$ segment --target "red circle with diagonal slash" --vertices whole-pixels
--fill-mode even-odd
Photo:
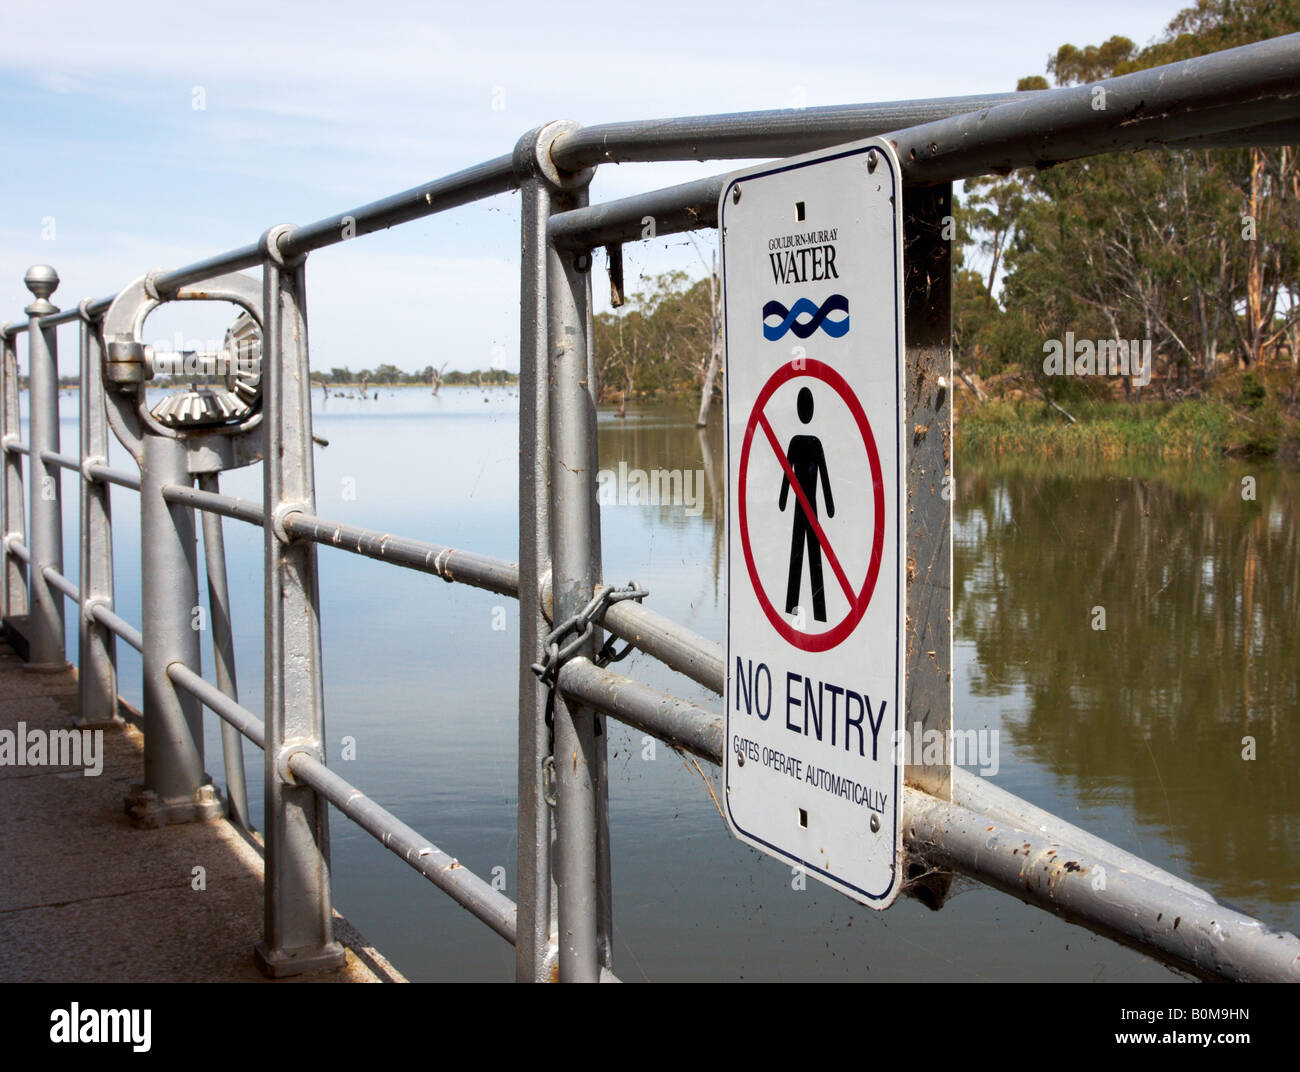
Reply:
[[[884,534],[884,487],[877,446],[868,420],[860,403],[842,376],[826,363],[812,359],[803,359],[803,369],[796,369],[793,362],[784,364],[771,376],[758,394],[744,434],[738,469],[739,524],[743,554],[755,595],[772,625],[782,637],[799,649],[813,652],[830,650],[850,635],[864,614],[874,591],[883,554]],[[853,593],[815,514],[804,507],[817,539],[851,603],[848,615],[831,629],[820,633],[806,633],[794,628],[780,615],[762,587],[752,554],[747,513],[747,475],[750,451],[756,430],[761,427],[785,467],[785,456],[763,413],[766,404],[780,386],[802,375],[823,381],[836,392],[849,409],[863,438],[869,460],[874,494],[874,528],[871,553],[864,581],[860,589]],[[789,482],[798,502],[803,500],[803,495],[796,479]]]

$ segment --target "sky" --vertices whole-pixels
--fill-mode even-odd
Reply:
[[[1059,45],[1099,43],[1117,32],[1143,45],[1156,38],[1183,4],[1176,0],[932,1],[924,5],[824,0],[608,5],[533,2],[340,4],[229,0],[218,5],[0,0],[0,108],[5,132],[0,194],[0,320],[20,320],[30,299],[22,276],[31,263],[51,263],[62,277],[55,304],[108,295],[147,271],[184,265],[254,241],[272,224],[313,222],[509,152],[522,133],[552,119],[584,123],[1011,91],[1019,77],[1040,73]],[[517,368],[519,196],[512,193],[313,253],[306,266],[312,367]],[[674,267],[702,276],[715,244],[712,232],[667,237],[625,248],[627,287]],[[744,166],[716,162],[602,166],[592,184],[593,203]],[[147,343],[219,340],[234,314],[228,305],[166,305],[145,324]],[[598,312],[609,307],[603,257],[597,256],[593,285]],[[62,333],[60,371],[75,373],[74,328]]]

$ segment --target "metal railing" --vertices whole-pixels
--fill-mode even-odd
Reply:
[[[61,312],[48,300],[59,282],[52,269],[32,269],[27,323],[4,326],[0,381],[3,553],[0,599],[7,630],[34,667],[64,667],[64,599],[77,607],[81,720],[90,726],[117,718],[116,640],[143,652],[145,763],[142,791],[128,802],[138,823],[211,819],[222,807],[203,769],[202,706],[222,719],[230,815],[248,824],[239,734],[264,750],[266,918],[256,958],[269,975],[331,969],[343,959],[332,932],[327,801],[516,947],[518,980],[611,980],[612,902],[604,718],[613,718],[717,764],[724,756],[722,715],[597,665],[598,630],[589,630],[557,668],[553,692],[534,672],[554,623],[574,619],[603,588],[596,495],[596,382],[591,333],[591,251],[641,239],[646,216],[658,235],[715,226],[723,175],[591,206],[586,192],[595,168],[607,162],[778,157],[880,134],[894,143],[905,180],[908,363],[951,375],[948,243],[937,239],[955,179],[1101,153],[1164,146],[1226,147],[1300,142],[1300,34],[1096,83],[1040,92],[590,126],[554,122],[523,135],[511,154],[306,226],[270,228],[258,242],[143,281],[152,302],[196,296],[185,289],[228,273],[261,268],[263,293],[262,504],[221,495],[214,468],[196,467],[154,430],[144,436],[139,476],[107,467],[109,426],[124,436],[106,404],[104,319],[118,294]],[[305,259],[323,247],[515,189],[522,193],[518,563],[335,522],[316,515],[305,306]],[[517,905],[325,766],[316,552],[318,543],[515,598],[520,602]],[[911,769],[903,803],[904,842],[914,893],[939,904],[946,888],[933,872],[960,872],[1204,979],[1300,979],[1300,941],[1216,901],[1211,895],[959,769],[937,780]],[[238,704],[221,531],[223,516],[264,529],[266,699],[263,719]],[[726,674],[721,647],[636,601],[598,604],[594,624],[720,695]],[[137,630],[114,612],[110,484],[140,492],[144,553],[142,627]],[[57,326],[80,323],[80,435],[76,455],[61,453],[57,407]],[[194,510],[201,510],[214,628],[217,685],[203,680],[189,615],[198,598]],[[80,473],[79,584],[63,574],[60,468]],[[950,640],[943,612],[950,577],[938,553],[936,569],[909,582],[909,610],[938,590],[938,618],[908,625]],[[17,335],[29,336],[30,442],[19,439]],[[909,505],[930,510],[932,551],[951,545],[950,517],[909,478]],[[947,457],[914,461],[950,471]]]

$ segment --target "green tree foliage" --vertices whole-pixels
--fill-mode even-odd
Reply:
[[[598,375],[603,398],[628,399],[642,395],[691,393],[701,388],[710,354],[714,316],[709,278],[692,281],[684,271],[675,271],[647,280],[648,288],[629,295],[623,307],[594,317],[594,341]]]
[[[1213,375],[1218,355],[1226,353],[1248,367],[1286,348],[1294,362],[1300,330],[1300,165],[1295,147],[1267,147],[1248,150],[1183,149],[1116,154],[968,182],[959,214],[981,259],[981,277],[967,269],[956,277],[955,343],[959,360],[987,375],[1013,363],[1041,373],[1042,343],[1072,330],[1077,337],[1151,339],[1156,357],[1157,389],[1188,386],[1194,374]],[[1082,84],[1300,30],[1300,5],[1294,0],[1202,0],[1174,17],[1162,39],[1143,49],[1116,35],[1100,45],[1063,45],[1046,65],[1057,85]],[[1021,79],[1019,89],[1047,88],[1045,78]],[[1077,390],[1079,385],[1052,378],[1052,391]],[[1006,273],[997,302],[993,297],[1000,269]]]

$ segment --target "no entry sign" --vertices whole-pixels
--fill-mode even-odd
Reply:
[[[724,295],[728,489],[725,812],[736,836],[872,907],[887,908],[899,891],[902,768],[896,749],[904,699],[905,531],[904,369],[901,182],[897,159],[887,142],[873,139],[735,173],[722,192],[719,211]]]

